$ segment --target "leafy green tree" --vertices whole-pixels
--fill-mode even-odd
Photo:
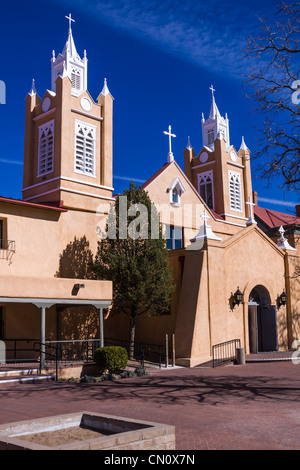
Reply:
[[[101,239],[98,244],[98,250],[92,268],[96,278],[109,280],[113,281],[113,301],[110,315],[122,313],[130,317],[130,329],[129,333],[130,345],[130,358],[133,357],[136,326],[136,319],[142,315],[157,315],[169,313],[171,294],[174,289],[171,269],[169,265],[166,244],[159,221],[159,216],[146,191],[137,187],[132,181],[129,188],[125,190],[123,194],[116,197],[115,205],[111,207],[107,220],[105,231],[101,233]]]

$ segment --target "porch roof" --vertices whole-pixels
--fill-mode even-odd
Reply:
[[[2,297],[0,297],[0,303],[27,303],[32,304],[40,308],[42,307],[49,308],[54,305],[77,306],[81,305],[82,306],[93,306],[98,309],[103,308],[108,308],[111,304],[111,300],[106,300],[84,299],[66,299],[38,298]]]
[[[15,276],[0,276],[0,303],[24,303],[38,305],[43,304],[46,308],[53,305],[66,305],[70,306],[83,305],[92,305],[98,308],[106,308],[111,304],[112,298],[112,282],[110,281],[80,279],[27,277]]]

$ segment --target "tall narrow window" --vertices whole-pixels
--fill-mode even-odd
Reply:
[[[172,202],[175,203],[179,203],[179,193],[176,187],[175,187],[172,192]]]
[[[74,171],[82,174],[90,176],[95,176],[95,147],[96,127],[85,123],[84,122],[76,121],[75,126],[75,166]]]
[[[198,175],[198,191],[200,195],[210,209],[214,209],[214,204],[213,183],[213,171],[209,171]]]
[[[209,129],[208,132],[208,145],[210,145],[214,144],[214,129]]]
[[[71,71],[71,76],[72,88],[77,91],[80,91],[81,89],[81,70],[77,68],[73,67]]]
[[[44,175],[53,171],[54,167],[54,120],[53,120],[39,127],[39,138],[38,161],[38,176]]]
[[[229,181],[230,203],[230,208],[233,210],[240,211],[242,210],[241,195],[241,177],[239,173],[231,171],[229,171]]]

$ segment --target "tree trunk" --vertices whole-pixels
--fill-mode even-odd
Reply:
[[[136,322],[136,318],[135,314],[130,317],[130,330],[129,334],[130,338],[129,351],[129,359],[132,360],[134,359],[134,353],[135,335]]]

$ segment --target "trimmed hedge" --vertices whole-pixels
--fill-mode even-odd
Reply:
[[[128,359],[128,355],[126,349],[118,346],[109,346],[105,347],[99,348],[94,352],[94,360],[97,366],[101,369],[108,370],[110,374],[112,374],[127,367]]]

